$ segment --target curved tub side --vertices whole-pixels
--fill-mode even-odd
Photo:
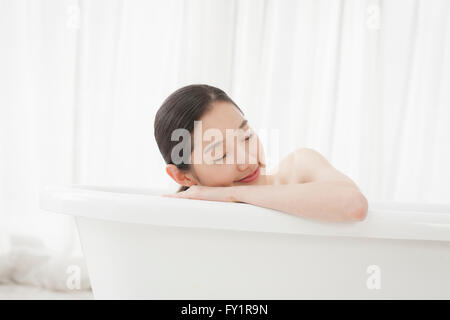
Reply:
[[[160,191],[156,189],[129,189],[125,192],[123,188],[109,189],[100,187],[90,188],[75,186],[55,186],[46,188],[41,192],[40,201],[41,208],[49,211],[81,217],[129,223],[196,228],[205,228],[278,233],[380,238],[395,239],[450,241],[450,206],[440,205],[431,206],[421,205],[416,207],[412,204],[403,205],[395,203],[390,206],[386,203],[369,203],[369,211],[366,219],[361,222],[329,223],[316,221],[269,209],[242,203],[232,203],[186,199],[167,198],[159,196],[168,190]],[[431,212],[425,211],[428,207]]]

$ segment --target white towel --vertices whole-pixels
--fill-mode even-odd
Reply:
[[[15,283],[36,286],[51,290],[62,291],[85,290],[91,289],[84,257],[80,256],[69,256],[53,252],[45,247],[43,242],[34,237],[21,235],[7,235],[3,234],[0,238],[0,283]]]

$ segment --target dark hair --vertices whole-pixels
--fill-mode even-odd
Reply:
[[[183,87],[177,90],[167,97],[157,112],[154,121],[154,135],[159,149],[164,159],[167,164],[173,164],[171,157],[173,147],[178,144],[178,141],[171,141],[172,132],[176,129],[182,128],[188,130],[192,135],[194,127],[194,121],[198,121],[204,113],[212,108],[213,102],[217,101],[230,102],[243,114],[242,110],[234,102],[223,90],[206,84],[196,84]],[[175,164],[178,169],[184,171],[189,171],[191,168],[190,164],[183,161],[179,164]],[[177,192],[187,190],[190,186],[181,186]],[[191,152],[193,147],[193,143],[191,143]]]

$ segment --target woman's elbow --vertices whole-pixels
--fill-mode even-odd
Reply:
[[[358,191],[356,192],[352,192],[350,196],[349,197],[349,201],[347,207],[346,214],[348,218],[348,220],[353,221],[362,221],[366,218],[368,209],[368,202],[364,195],[360,192]]]

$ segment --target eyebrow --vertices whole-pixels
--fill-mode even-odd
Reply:
[[[208,150],[209,150],[217,145],[223,141],[223,140],[216,142],[208,146],[204,151],[205,154]],[[238,128],[239,129],[243,128],[247,123],[248,121],[245,119],[244,119]]]

